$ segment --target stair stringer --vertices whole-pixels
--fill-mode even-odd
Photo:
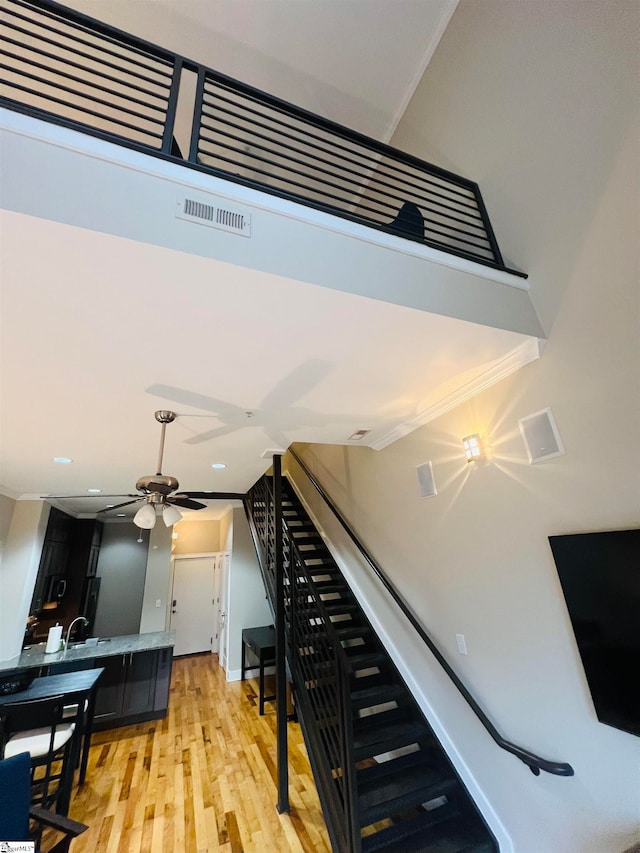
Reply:
[[[531,774],[511,756],[499,749],[404,615],[321,498],[308,482],[306,476],[294,458],[289,453],[284,459],[286,475],[297,496],[314,524],[373,628],[402,677],[497,842],[501,853],[515,853],[514,841],[494,804],[503,802],[508,793],[503,782],[496,784],[496,780],[511,776],[515,773]],[[514,796],[513,808],[522,808],[522,791],[519,800]]]

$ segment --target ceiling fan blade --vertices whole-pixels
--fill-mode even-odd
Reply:
[[[167,499],[167,503],[179,506],[183,508],[194,510],[198,510],[206,508],[206,505],[198,502],[186,497],[178,496]]]
[[[226,492],[207,490],[209,491],[198,491],[190,490],[175,496],[180,498],[187,497],[191,499],[237,501],[244,501],[246,494],[238,492]]]
[[[141,496],[139,496],[132,500],[112,506],[104,508],[98,511],[98,514],[107,512],[115,510],[129,505],[145,499]]]
[[[134,494],[123,493],[115,494],[88,494],[86,493],[82,495],[48,495],[40,496],[41,499],[73,499],[98,498],[100,499],[128,497],[133,498],[138,498],[141,496]]]

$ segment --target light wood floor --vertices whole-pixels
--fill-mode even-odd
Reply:
[[[169,712],[165,720],[93,734],[86,784],[74,790],[69,816],[88,824],[90,829],[72,843],[72,853],[155,853],[221,851],[225,853],[330,853],[331,849],[299,726],[289,723],[290,814],[279,815],[276,810],[275,755],[275,706],[267,703],[265,716],[258,716],[256,679],[227,684],[217,657],[209,654],[177,659],[174,663]]]

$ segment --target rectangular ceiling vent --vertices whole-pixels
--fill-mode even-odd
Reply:
[[[176,217],[199,224],[248,237],[251,237],[251,215],[246,211],[231,207],[222,201],[213,198],[211,203],[207,203],[190,198],[180,198],[177,204]]]

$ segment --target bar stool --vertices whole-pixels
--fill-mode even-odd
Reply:
[[[76,724],[65,719],[64,696],[15,702],[0,706],[0,758],[8,758],[23,752],[28,752],[31,760],[32,803],[39,804],[48,810],[59,798],[64,807],[57,806],[60,813],[67,815],[73,777],[75,754],[73,749]]]

